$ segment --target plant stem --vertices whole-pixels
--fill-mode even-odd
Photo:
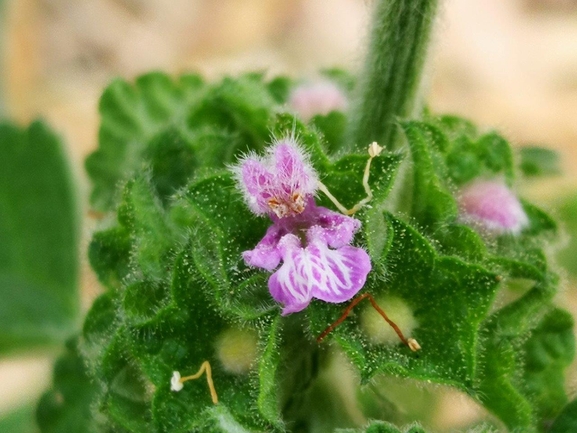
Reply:
[[[363,72],[359,81],[357,91],[357,98],[354,102],[347,142],[350,150],[365,146],[374,141],[391,150],[397,146],[398,131],[395,122],[396,117],[409,118],[421,113],[422,103],[419,96],[422,74],[436,11],[439,0],[377,0],[376,8],[373,19],[369,49]]]

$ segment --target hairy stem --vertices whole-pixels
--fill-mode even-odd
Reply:
[[[389,149],[394,149],[397,145],[398,132],[395,122],[396,117],[409,118],[421,112],[422,104],[419,95],[422,74],[436,11],[439,0],[377,0],[376,8],[373,18],[370,43],[363,73],[360,79],[348,134],[347,142],[350,150],[365,146],[374,141]]]

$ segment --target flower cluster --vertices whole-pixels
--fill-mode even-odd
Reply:
[[[250,210],[259,215],[267,214],[273,223],[255,249],[242,253],[247,265],[272,271],[282,264],[270,278],[268,284],[272,298],[284,305],[283,315],[301,311],[315,298],[328,302],[339,303],[351,299],[363,286],[371,266],[368,254],[362,249],[349,245],[360,226],[360,221],[316,205],[314,196],[319,184],[318,178],[305,153],[293,138],[287,138],[273,143],[266,158],[249,154],[234,170]]]

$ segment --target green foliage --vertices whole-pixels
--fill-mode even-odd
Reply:
[[[560,309],[553,309],[542,320],[538,327],[533,330],[530,338],[525,344],[525,351],[526,355],[525,366],[524,394],[530,396],[536,406],[538,419],[543,420],[543,427],[548,426],[561,409],[567,402],[563,371],[572,361],[574,357],[575,347],[573,332],[574,321],[570,313]]]
[[[577,274],[577,196],[573,194],[562,198],[556,206],[558,216],[568,237],[567,244],[561,249],[556,254],[559,264],[569,271],[573,279]]]
[[[36,416],[41,433],[63,432],[78,433],[89,432],[95,421],[92,416],[91,405],[94,397],[100,386],[89,378],[82,358],[77,351],[77,339],[72,339],[67,342],[66,351],[57,361],[54,368],[52,388],[41,397],[36,412]]]
[[[35,421],[34,411],[35,413],[35,404],[26,404],[4,415],[0,419],[0,431],[12,433],[38,433],[38,428]]]
[[[225,78],[219,83],[207,84],[197,75],[184,75],[175,80],[162,73],[151,73],[138,78],[133,85],[117,78],[104,92],[99,107],[102,121],[99,133],[99,148],[86,160],[86,168],[93,182],[91,202],[96,210],[106,211],[113,210],[118,201],[117,186],[144,169],[149,169],[161,201],[166,202],[169,196],[185,184],[198,171],[206,167],[221,167],[233,161],[233,155],[251,149],[262,149],[269,138],[268,129],[274,107],[284,101],[289,83],[279,78],[266,83],[260,74],[247,74],[236,79]]]
[[[562,374],[574,355],[571,315],[552,304],[559,278],[550,270],[544,250],[556,236],[556,224],[544,211],[521,199],[529,224],[517,235],[488,233],[464,223],[458,204],[459,189],[477,178],[501,179],[513,188],[515,177],[512,153],[507,140],[493,132],[481,135],[469,121],[452,116],[397,121],[406,146],[395,152],[384,152],[371,162],[369,181],[374,198],[355,215],[363,224],[352,245],[367,249],[373,266],[361,293],[370,293],[378,300],[393,296],[411,313],[415,326],[404,331],[423,347],[415,353],[399,341],[377,343],[362,322],[367,305],[360,304],[320,345],[314,339],[341,316],[344,306],[313,300],[304,312],[282,317],[266,286],[270,273],[246,266],[241,253],[254,248],[270,226],[270,220],[253,216],[244,203],[229,166],[245,151],[262,153],[271,138],[297,137],[323,183],[348,209],[367,196],[361,180],[368,160],[367,152],[344,152],[355,144],[346,135],[347,114],[336,112],[312,118],[308,125],[281,110],[294,83],[283,76],[267,82],[260,74],[248,74],[211,84],[191,76],[173,81],[158,73],[138,79],[133,86],[117,80],[104,94],[101,105],[103,122],[100,146],[87,163],[94,182],[93,205],[114,212],[94,236],[89,248],[90,262],[106,289],[89,311],[78,346],[86,370],[69,369],[70,375],[93,381],[84,400],[55,409],[42,402],[55,433],[63,422],[90,407],[96,431],[117,432],[326,432],[425,432],[415,425],[400,429],[387,421],[406,422],[388,396],[374,390],[385,376],[453,386],[480,402],[512,430],[541,431],[551,424],[567,401]],[[345,396],[331,367],[334,352],[343,352],[361,378]],[[219,401],[214,406],[204,376],[186,382],[180,392],[171,391],[170,382],[175,370],[183,376],[194,374],[208,360]],[[327,74],[350,92],[355,82],[343,72],[332,71]],[[317,204],[333,209],[332,201],[319,193]],[[55,390],[69,380],[56,376]],[[480,425],[474,431],[493,431],[490,425]],[[400,96],[408,83],[395,84]],[[416,58],[407,67],[416,74]],[[233,343],[223,337],[236,331]]]
[[[374,421],[369,424],[366,428],[362,429],[354,430],[350,429],[340,429],[335,432],[342,433],[425,433],[425,430],[421,427],[416,425],[412,426],[405,427],[404,429],[399,429],[394,425],[387,422],[378,421]]]
[[[366,196],[361,179],[367,160],[366,154],[341,154],[345,131],[342,112],[312,118],[311,129],[289,114],[273,114],[274,104],[286,97],[291,82],[277,78],[265,86],[257,74],[205,86],[203,100],[189,106],[186,129],[175,127],[174,115],[169,126],[149,140],[139,159],[148,168],[128,180],[120,193],[116,222],[95,236],[90,247],[91,263],[108,290],[95,304],[85,323],[83,349],[93,376],[102,378],[104,385],[94,403],[111,428],[126,431],[233,431],[226,429],[319,431],[356,424],[339,409],[343,403],[332,390],[332,379],[324,373],[321,352],[311,340],[339,317],[343,306],[313,301],[304,314],[282,319],[266,288],[267,272],[247,268],[240,253],[253,248],[267,230],[267,219],[254,217],[243,204],[231,173],[220,169],[222,162],[233,162],[241,141],[249,149],[260,150],[270,134],[276,137],[295,135],[306,149],[325,186],[348,208]],[[382,373],[457,387],[482,402],[512,428],[546,425],[567,400],[562,385],[562,371],[574,355],[570,321],[564,311],[550,313],[556,278],[548,269],[542,245],[555,234],[555,224],[543,211],[523,202],[531,224],[518,236],[491,237],[461,223],[454,191],[475,178],[503,178],[511,185],[514,180],[512,153],[506,140],[494,133],[479,135],[473,126],[456,116],[401,123],[412,161],[412,189],[403,201],[411,200],[410,215],[395,214],[388,201],[403,154],[386,152],[371,163],[370,182],[374,195],[371,205],[357,214],[364,224],[359,240],[370,253],[374,268],[363,289],[377,297],[393,295],[405,302],[418,324],[411,334],[424,348],[416,354],[401,344],[376,344],[368,337],[358,315],[349,318],[329,336],[359,370],[363,384]],[[232,374],[218,347],[219,335],[236,326],[258,335],[257,360],[246,374]],[[220,404],[213,407],[204,380],[187,382],[179,394],[169,391],[171,372],[194,373],[205,359],[210,362]],[[507,289],[502,281],[531,280],[535,286],[498,310],[494,306],[496,296]],[[376,422],[364,431],[399,431],[390,424]],[[206,128],[212,121],[224,125],[227,138]],[[321,205],[333,207],[328,198],[318,197]],[[193,145],[194,137],[203,136],[203,144]]]
[[[560,163],[560,158],[558,153],[550,149],[534,146],[526,146],[521,148],[519,152],[520,160],[519,168],[524,176],[529,177],[548,176],[561,174]]]
[[[564,407],[562,411],[552,424],[549,430],[550,433],[564,433],[574,431],[577,429],[577,400],[573,400],[568,404]]]
[[[78,310],[77,282],[78,274],[78,210],[68,162],[60,141],[42,122],[36,121],[27,128],[20,128],[9,123],[0,123],[0,143],[2,150],[0,161],[0,297],[0,353],[41,345],[61,343],[74,331]]]

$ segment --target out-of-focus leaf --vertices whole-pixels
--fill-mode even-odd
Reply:
[[[143,161],[142,154],[149,140],[168,126],[182,127],[190,106],[198,99],[204,84],[198,75],[185,75],[174,81],[165,74],[151,73],[138,78],[133,85],[119,79],[112,82],[104,92],[100,100],[99,108],[102,120],[99,133],[99,149],[91,154],[86,161],[86,168],[93,182],[93,190],[91,196],[91,203],[98,210],[104,211],[112,209],[118,198],[116,194],[117,187],[136,170],[140,169]]]
[[[553,150],[541,147],[533,146],[524,146],[519,151],[520,158],[521,160],[519,166],[524,176],[529,177],[533,177],[557,175],[561,173],[559,154]]]
[[[77,281],[78,277],[78,252],[79,222],[77,204],[70,169],[61,141],[42,122],[34,122],[25,130],[8,123],[0,123],[0,246],[0,354],[9,350],[50,343],[63,342],[73,330],[76,323],[79,305]]]
[[[58,359],[54,368],[53,383],[50,390],[45,393],[41,398],[36,411],[36,416],[41,433],[85,433],[92,430],[95,420],[92,406],[99,391],[99,386],[93,379],[89,377],[83,360],[78,352],[76,338],[67,343],[66,352]]]
[[[572,362],[575,351],[575,339],[573,333],[574,320],[569,312],[556,308],[547,314],[536,329],[534,329],[529,340],[525,344],[526,360],[525,358],[524,392],[532,402],[536,409],[536,416],[543,428],[548,426],[568,400],[565,390],[565,384],[564,369]]]
[[[549,433],[567,433],[577,431],[577,399],[572,401],[564,407],[560,414],[555,420],[549,429]]]
[[[27,404],[20,407],[0,417],[0,432],[13,433],[36,433],[39,431],[35,421],[35,406]]]

